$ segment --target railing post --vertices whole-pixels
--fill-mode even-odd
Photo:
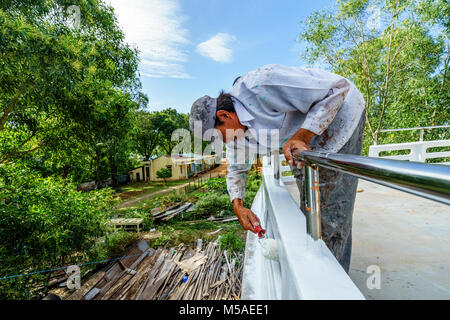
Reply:
[[[276,180],[280,180],[281,163],[280,162],[280,155],[278,150],[274,150],[276,151],[273,151],[274,157],[273,170],[274,168],[274,177]]]
[[[315,240],[321,239],[322,235],[321,230],[320,201],[319,186],[319,180],[318,167],[315,165],[306,165],[305,170],[305,182],[304,186],[305,198],[305,204],[307,227],[307,233]]]

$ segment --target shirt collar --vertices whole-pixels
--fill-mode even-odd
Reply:
[[[249,124],[249,121],[253,120],[254,118],[246,109],[244,105],[237,99],[233,97],[232,96],[232,101],[233,101],[236,112],[240,122],[241,122],[241,124],[251,127]]]

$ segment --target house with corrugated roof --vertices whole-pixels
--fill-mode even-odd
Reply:
[[[166,179],[167,181],[182,180],[187,179],[200,173],[205,172],[213,168],[216,162],[215,163],[216,155],[202,155],[190,153],[191,154],[168,155],[160,156],[151,160],[142,161],[140,166],[129,171],[130,179],[132,182],[141,181],[162,181],[164,180],[157,177],[157,172],[163,168],[166,168],[170,169],[172,173],[172,177]]]

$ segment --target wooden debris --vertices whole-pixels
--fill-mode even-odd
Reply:
[[[171,219],[177,215],[183,212],[193,205],[191,204],[193,203],[185,203],[177,208],[170,210],[168,210],[161,214],[154,216],[155,220],[158,220],[167,221]]]
[[[104,271],[100,271],[94,275],[87,281],[83,284],[83,286],[68,297],[67,296],[66,300],[79,300],[84,296],[104,277],[105,273]]]
[[[220,249],[216,242],[205,243],[198,241],[198,249],[183,245],[173,248],[165,248],[156,250],[149,248],[144,240],[140,240],[125,252],[123,256],[132,256],[118,261],[112,261],[102,270],[96,273],[77,290],[66,299],[73,300],[176,300],[181,299],[186,300],[239,299],[243,264],[243,255],[233,255]]]
[[[219,228],[218,230],[208,233],[208,235],[213,235],[218,233],[223,230],[223,228]]]
[[[157,217],[164,214],[166,212],[174,209],[179,207],[181,203],[174,203],[176,204],[166,207],[158,207],[151,210],[152,217]]]

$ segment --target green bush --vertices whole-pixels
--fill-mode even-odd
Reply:
[[[245,246],[245,243],[241,238],[236,232],[236,230],[230,230],[225,234],[221,236],[220,235],[219,241],[221,248],[222,249],[227,250],[231,252],[238,252],[242,251]]]
[[[227,191],[226,178],[222,177],[215,177],[217,178],[212,178],[208,180],[205,184],[205,188],[209,189],[207,190],[210,191],[215,191],[223,193],[227,193]]]
[[[228,195],[223,193],[215,192],[209,192],[200,196],[199,200],[197,201],[195,209],[196,209],[197,213],[217,216],[233,214],[233,206]]]
[[[166,168],[162,168],[156,172],[157,176],[157,178],[165,180],[164,181],[164,183],[166,183],[166,179],[172,177],[172,171],[170,169]]]
[[[99,259],[107,259],[119,257],[123,254],[127,247],[140,239],[139,233],[132,232],[128,232],[123,230],[119,230],[107,236],[105,242],[101,242],[99,246]]]
[[[196,204],[196,212],[200,214],[208,214],[216,216],[219,215],[233,215],[233,207],[226,189],[226,178],[212,178],[205,184],[209,192],[204,194],[201,194]],[[262,182],[262,176],[255,171],[250,171],[248,177],[244,199],[244,205],[249,208],[252,204],[254,198]]]
[[[108,189],[97,190],[84,193],[76,191],[76,186],[69,181],[51,177],[44,178],[30,170],[16,165],[0,167],[0,276],[16,275],[54,267],[80,263],[95,255],[94,248],[96,240],[105,235],[112,202],[112,191]],[[43,277],[37,276],[25,280],[20,278],[6,282],[0,281],[0,299],[21,298],[29,298],[30,292],[24,291],[24,286],[35,286],[35,281],[40,282]]]

